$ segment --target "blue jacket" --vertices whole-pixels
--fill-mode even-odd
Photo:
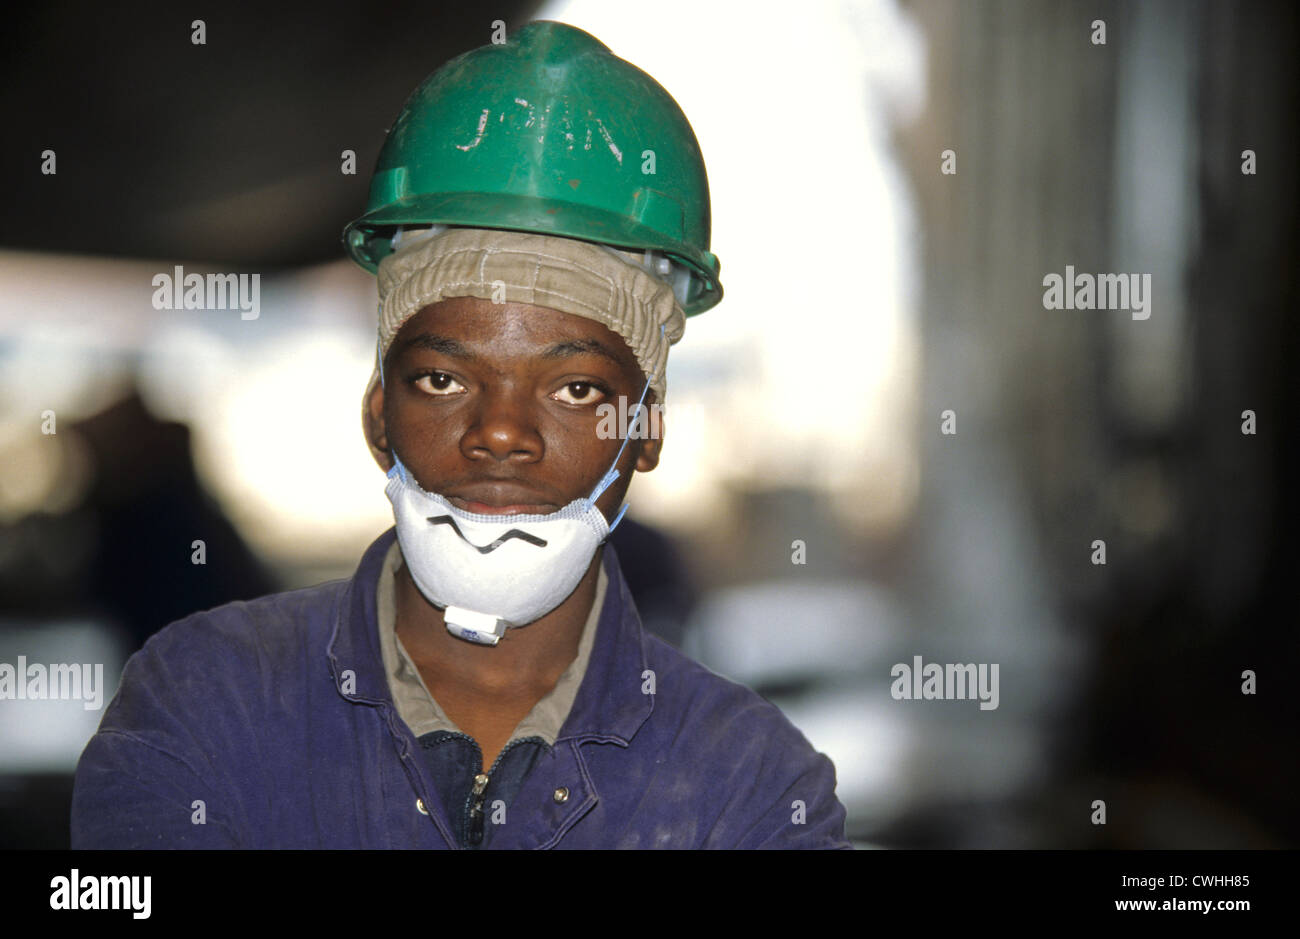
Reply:
[[[456,848],[461,843],[418,743],[392,703],[380,653],[375,596],[380,564],[396,533],[392,528],[369,546],[353,578],[230,604],[180,620],[159,632],[127,661],[119,689],[77,766],[71,817],[72,848]],[[499,848],[845,848],[845,810],[835,796],[835,769],[777,709],[750,690],[716,675],[643,630],[612,545],[605,544],[603,561],[609,581],[588,669],[556,743],[538,756],[484,847]]]

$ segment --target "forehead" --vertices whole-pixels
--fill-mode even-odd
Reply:
[[[510,357],[541,354],[559,342],[576,341],[596,351],[607,350],[618,364],[635,370],[640,368],[634,355],[621,336],[596,320],[544,307],[520,303],[496,303],[479,298],[459,297],[442,300],[423,308],[404,323],[393,342],[392,351],[399,353],[421,336],[433,336],[454,340],[479,355]]]

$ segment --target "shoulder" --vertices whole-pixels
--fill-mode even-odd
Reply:
[[[779,709],[751,689],[714,672],[657,637],[646,632],[645,645],[648,664],[654,679],[655,704],[654,717],[690,725],[703,736],[703,744],[717,743],[717,736],[741,733],[766,733],[774,745],[812,749],[807,740]]]
[[[266,767],[276,751],[272,744],[301,720],[301,692],[320,669],[315,650],[325,651],[347,581],[336,581],[309,588],[231,603],[186,617],[157,632],[127,661],[117,691],[80,758],[75,777],[71,819],[73,847],[230,847],[244,845],[252,826],[244,796],[249,789],[248,766]],[[208,822],[197,826],[190,817],[197,806],[208,812]]]
[[[655,700],[651,720],[657,745],[666,749],[667,761],[698,776],[718,814],[704,847],[848,847],[844,837],[845,811],[835,795],[836,775],[832,760],[818,751],[781,710],[749,688],[717,674],[656,637],[647,635],[645,649],[655,680]]]
[[[178,715],[188,711],[207,712],[214,699],[238,699],[246,708],[272,680],[282,688],[307,668],[311,650],[325,651],[337,619],[336,611],[349,582],[341,580],[246,601],[237,601],[190,615],[161,629],[127,660],[116,697],[105,713],[100,729],[133,729],[160,712]]]
[[[150,638],[136,655],[152,662],[194,663],[201,652],[221,658],[280,660],[299,653],[306,646],[326,646],[336,622],[338,608],[348,584],[348,580],[336,580],[311,587],[273,594],[247,601],[236,601],[205,611],[197,612],[169,625]]]

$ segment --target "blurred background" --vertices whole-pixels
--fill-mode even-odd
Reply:
[[[374,359],[374,279],[342,257],[341,229],[360,213],[383,136],[410,91],[442,62],[490,40],[493,20],[557,19],[587,30],[667,87],[691,120],[708,164],[725,301],[690,323],[670,358],[667,437],[659,469],[637,477],[615,542],[647,627],[776,703],[835,764],[851,837],[860,847],[1263,848],[1300,842],[1295,582],[1296,454],[1296,56],[1300,16],[1292,3],[935,0],[725,4],[498,0],[490,9],[408,2],[231,5],[191,15],[168,4],[30,4],[13,9],[2,39],[7,223],[0,235],[0,661],[104,663],[106,705],[125,661],[155,630],[197,609],[351,575],[366,546],[392,523],[382,479],[362,440],[359,402]],[[0,847],[67,847],[72,770],[102,714],[74,701],[0,700]],[[152,277],[174,267],[261,275],[260,312],[154,309]],[[1151,274],[1150,319],[1120,311],[1044,309],[1044,276],[1075,271]],[[891,668],[923,662],[998,664],[1000,704],[893,699]],[[206,45],[190,43],[193,18],[205,17]],[[356,152],[356,174],[339,171],[345,149]],[[206,543],[206,564],[191,564],[194,540]]]

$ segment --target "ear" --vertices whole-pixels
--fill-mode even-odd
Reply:
[[[384,416],[384,389],[376,374],[372,379],[372,385],[366,398],[363,414],[365,436],[377,463],[387,473],[394,465],[388,441]]]
[[[658,464],[666,428],[664,409],[655,402],[654,394],[650,393],[647,397],[649,412],[649,424],[650,434],[647,438],[638,441],[639,451],[635,469],[640,472],[648,472],[654,470]]]

